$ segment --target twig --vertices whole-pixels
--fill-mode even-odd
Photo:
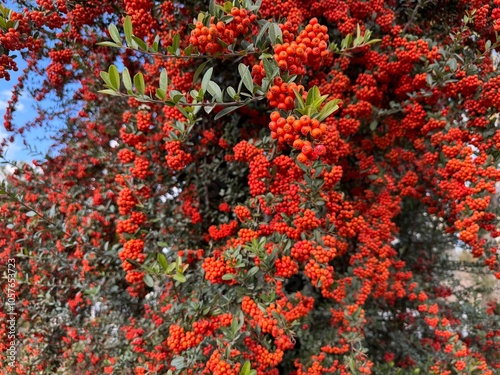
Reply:
[[[254,101],[258,101],[266,97],[262,95],[260,96],[253,97],[248,101],[237,101],[218,103],[220,102],[206,102],[206,101],[198,103],[182,103],[178,102],[172,106],[193,107],[202,107],[217,106],[224,107],[236,105],[243,105]],[[139,101],[143,100],[144,101],[160,104],[167,105],[168,102],[162,100],[154,99],[151,97],[141,98],[134,95],[125,94],[118,92],[114,95],[126,98],[133,98]]]
[[[200,53],[187,56],[185,55],[166,55],[159,52],[155,52],[132,48],[127,46],[122,46],[120,47],[126,49],[124,50],[136,51],[156,57],[164,59],[170,59],[174,58],[181,59],[211,59],[220,57],[224,58],[225,57],[244,57],[249,55],[261,53],[262,51],[257,50],[251,51],[245,51],[245,54],[239,53],[223,53],[211,55],[199,54]]]
[[[402,31],[402,35],[403,34],[405,33],[407,29],[414,20],[421,5],[421,0],[418,0],[418,2],[411,15],[410,18],[406,24]]]

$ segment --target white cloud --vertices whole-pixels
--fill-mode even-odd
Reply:
[[[7,146],[2,150],[2,156],[6,158],[8,160],[17,160],[16,156],[22,149],[22,148],[19,144],[15,142],[13,143],[7,142]],[[0,143],[5,139],[9,137],[10,135],[0,126]]]
[[[4,90],[0,92],[0,110],[6,110],[8,105],[8,101],[9,101],[13,93],[9,90]],[[17,104],[16,105],[16,110],[20,112],[21,112],[25,111],[26,107],[26,102],[30,100],[30,99],[26,92],[21,92],[21,95]]]

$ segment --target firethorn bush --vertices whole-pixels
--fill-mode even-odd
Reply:
[[[498,69],[500,1],[368,0],[274,0],[194,1],[160,0],[87,1],[17,0],[14,11],[0,4],[0,79],[8,80],[22,57],[28,65],[14,88],[4,116],[5,146],[36,128],[52,130],[55,150],[31,163],[13,163],[0,191],[0,262],[5,279],[10,258],[16,261],[16,361],[9,360],[6,353],[10,341],[5,308],[0,313],[1,373],[19,374],[173,374],[254,375],[387,374],[491,375],[500,373],[500,304],[482,285],[461,285],[456,277],[464,272],[491,275],[500,279],[496,190],[500,177],[500,74]],[[20,92],[28,92],[40,103],[36,120],[19,127],[14,119]],[[460,262],[452,256],[456,247],[476,261]]]

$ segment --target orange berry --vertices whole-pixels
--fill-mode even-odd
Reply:
[[[322,133],[320,129],[318,128],[314,129],[312,129],[311,134],[314,139],[319,139],[322,135]]]
[[[302,162],[300,163],[304,163],[307,162],[308,158],[304,153],[300,153],[297,157],[297,161]]]
[[[302,148],[301,150],[303,154],[308,155],[312,154],[313,150],[312,146],[309,144],[305,143]]]
[[[296,132],[300,132],[300,130],[302,126],[301,122],[299,120],[295,120],[293,124],[293,128]]]
[[[312,130],[310,126],[303,126],[301,129],[301,133],[305,136],[307,136],[308,133]]]
[[[277,121],[280,117],[280,113],[277,111],[275,111],[271,113],[270,117],[272,121]]]
[[[296,139],[293,143],[293,148],[297,150],[303,149],[301,148],[304,146],[304,142],[300,139]]]

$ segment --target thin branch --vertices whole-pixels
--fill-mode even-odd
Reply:
[[[175,59],[173,58],[182,59],[210,59],[222,57],[222,58],[229,57],[244,57],[249,55],[258,54],[265,51],[256,50],[252,51],[243,51],[244,53],[222,53],[211,55],[199,54],[188,55],[190,56],[182,55],[166,55],[162,53],[158,52],[147,51],[139,49],[132,48],[127,46],[121,46],[122,49],[133,51],[137,51],[141,53],[147,54],[151,56],[160,58],[165,59]]]
[[[27,209],[33,212],[42,219],[49,223],[49,224],[54,225],[57,229],[57,224],[51,220],[47,218],[44,214],[40,212],[36,209],[32,207],[31,207],[26,204],[13,194],[5,190],[4,189],[1,193],[8,196],[9,197],[14,201],[21,205]],[[70,238],[73,236],[71,234],[62,229],[59,229]]]
[[[208,102],[206,101],[198,103],[184,103],[178,102],[172,106],[193,107],[207,107],[211,106],[218,107],[216,106],[222,107],[242,105],[247,104],[251,102],[258,101],[264,98],[264,95],[259,95],[261,96],[252,97],[251,100],[226,102],[221,103],[217,102]],[[145,101],[164,105],[168,105],[168,101],[164,101],[151,98],[153,97],[139,98],[134,95],[125,94],[120,92],[116,92],[114,96],[118,96],[126,98],[133,98],[139,101]]]
[[[421,6],[421,0],[418,0],[418,2],[411,15],[410,18],[404,27],[402,31],[402,34],[404,34],[410,25],[411,24],[412,24],[418,12],[418,11]]]

